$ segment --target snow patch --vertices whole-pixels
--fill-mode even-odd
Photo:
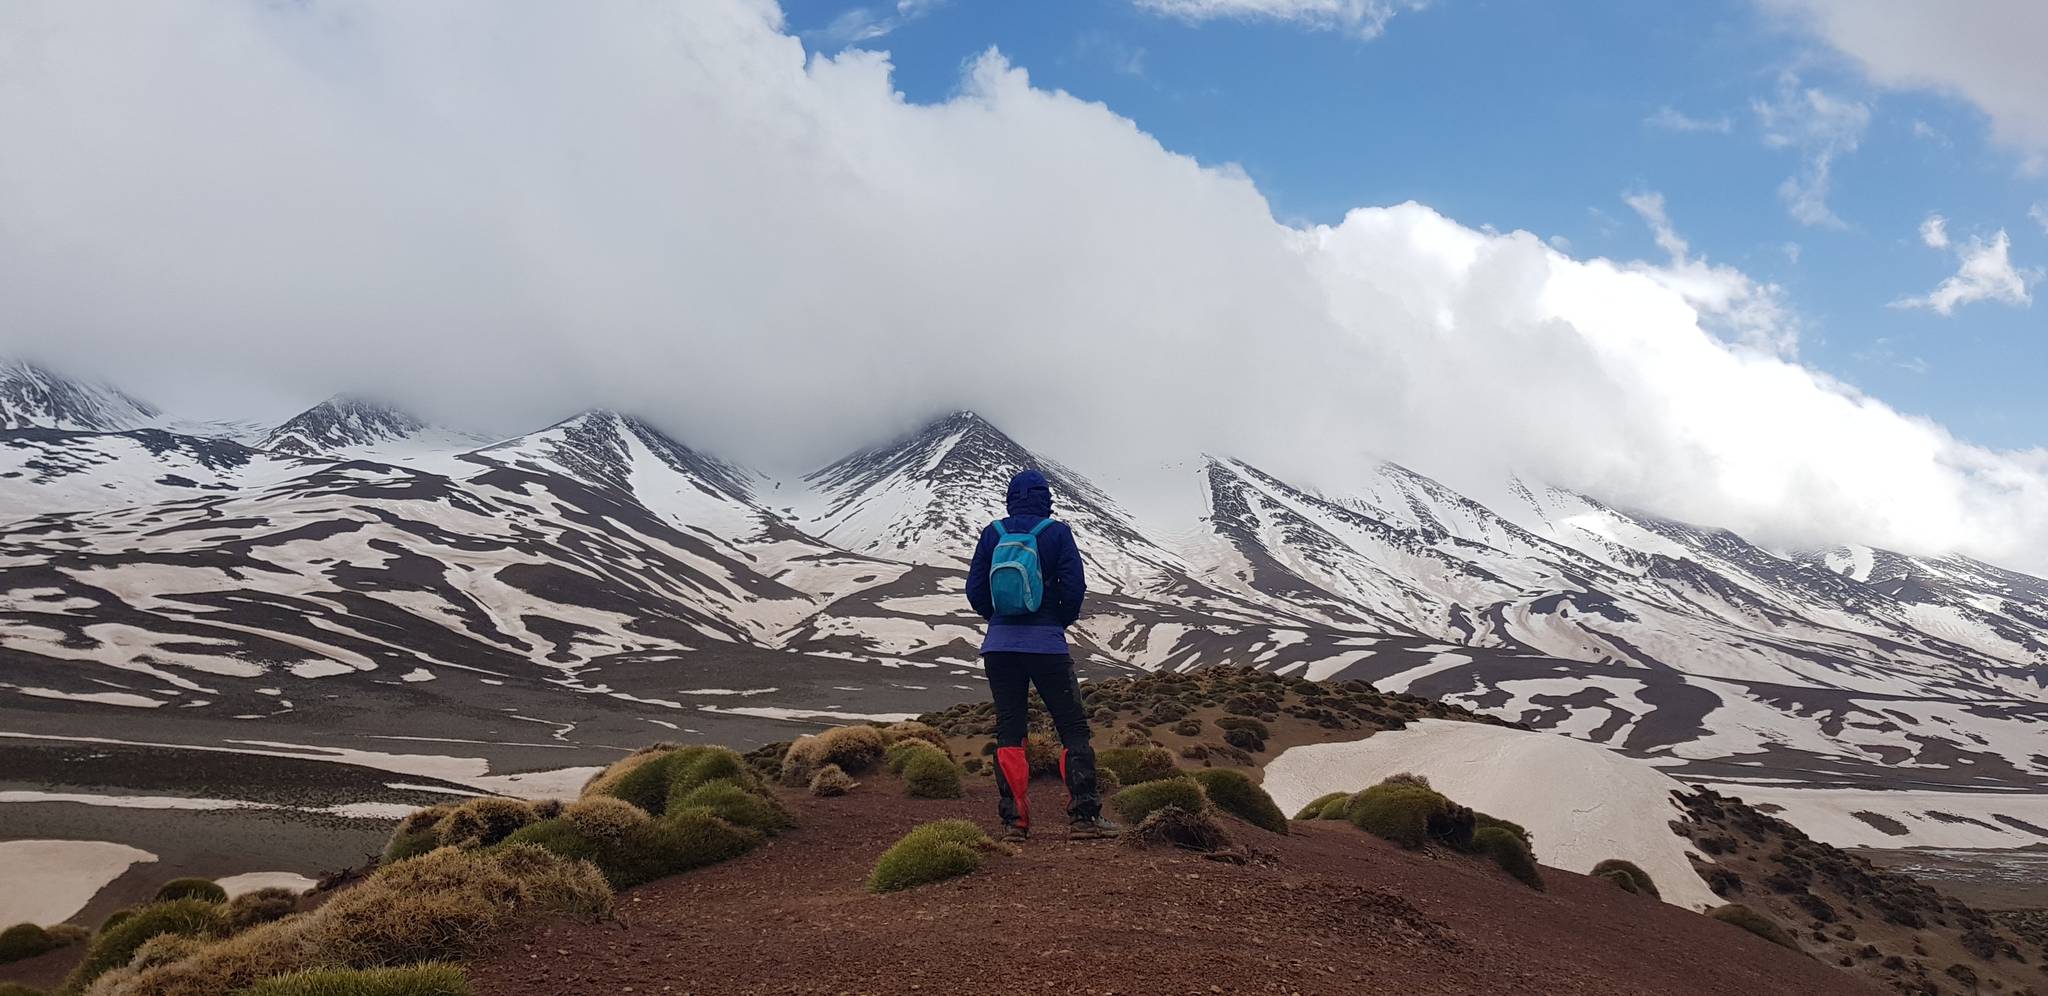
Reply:
[[[157,862],[157,855],[121,844],[98,841],[20,840],[0,842],[0,924],[30,922],[44,925],[55,924],[75,915],[103,888],[136,864]]]

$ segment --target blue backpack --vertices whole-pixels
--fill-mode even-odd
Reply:
[[[1006,530],[1000,518],[992,523],[999,539],[992,553],[989,571],[990,590],[995,616],[1021,616],[1036,613],[1043,604],[1044,583],[1037,543],[1038,533],[1055,520],[1044,518],[1027,533],[1012,534]]]

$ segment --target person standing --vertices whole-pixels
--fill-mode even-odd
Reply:
[[[1069,839],[1113,838],[1121,828],[1103,818],[1088,724],[1065,630],[1080,616],[1086,590],[1082,560],[1069,526],[1052,518],[1052,494],[1046,476],[1028,468],[1011,478],[1006,493],[1006,514],[981,532],[968,572],[967,597],[974,610],[989,623],[980,653],[997,715],[996,779],[999,792],[998,810],[1006,841],[1027,840],[1031,824],[1027,794],[1030,772],[1024,744],[1027,736],[1029,690],[1035,686],[1053,721],[1062,745],[1060,772],[1068,794]]]

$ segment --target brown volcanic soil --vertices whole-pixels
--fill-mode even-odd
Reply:
[[[1067,843],[1057,826],[1012,856],[994,856],[970,876],[886,896],[868,895],[861,885],[875,857],[911,827],[934,818],[967,817],[992,826],[993,786],[970,777],[966,799],[908,800],[892,777],[873,774],[851,795],[833,800],[787,795],[801,825],[742,859],[628,891],[614,923],[552,925],[509,938],[471,970],[479,996],[611,993],[1204,993],[1223,992],[1322,993],[1775,994],[1871,994],[1859,979],[1718,922],[1566,872],[1545,868],[1550,890],[1540,894],[1467,857],[1409,853],[1339,823],[1301,824],[1286,838],[1232,821],[1233,836],[1270,860],[1234,865],[1176,851],[1135,851],[1110,842]],[[1059,787],[1043,781],[1032,792],[1041,809],[1060,805]]]

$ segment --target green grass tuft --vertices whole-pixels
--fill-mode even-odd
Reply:
[[[957,819],[932,822],[916,827],[883,854],[874,867],[867,881],[867,889],[879,893],[895,891],[966,874],[978,868],[984,855],[997,847],[979,827],[970,821]]]
[[[1293,817],[1297,820],[1312,820],[1322,818],[1325,807],[1349,798],[1352,793],[1342,792],[1332,792],[1318,797],[1307,804]]]
[[[227,903],[226,912],[231,928],[237,930],[280,919],[297,911],[299,895],[291,889],[279,887],[266,887],[236,896]]]
[[[433,829],[438,846],[476,847],[493,845],[502,841],[520,828],[537,821],[532,805],[516,799],[488,796],[469,799],[455,806]]]
[[[1473,833],[1470,846],[1473,851],[1487,856],[1512,877],[1539,891],[1544,889],[1543,879],[1528,844],[1519,836],[1504,827],[1491,826],[1478,829]]]
[[[948,753],[921,739],[902,739],[891,745],[885,753],[885,766],[891,773],[902,774],[912,757],[921,753],[928,754],[935,753],[942,757],[951,757]]]
[[[1191,773],[1192,778],[1200,784],[1210,801],[1220,809],[1263,829],[1281,834],[1287,833],[1287,818],[1266,792],[1241,772],[1231,769],[1202,769]]]
[[[273,977],[240,991],[236,996],[470,996],[472,991],[462,970],[454,965],[425,964],[411,967],[358,970],[314,970]]]
[[[1351,809],[1366,792],[1361,791],[1347,794],[1341,799],[1326,803],[1317,817],[1322,820],[1347,820]]]
[[[962,794],[961,773],[950,757],[936,750],[913,751],[902,771],[908,796],[922,798],[959,798]]]
[[[1127,824],[1135,825],[1155,810],[1168,806],[1175,806],[1191,813],[1201,812],[1207,805],[1207,799],[1200,784],[1189,778],[1167,778],[1142,783],[1125,788],[1110,799],[1110,804]]]
[[[1604,860],[1595,865],[1588,874],[1597,877],[1605,877],[1619,886],[1623,885],[1616,877],[1627,880],[1628,886],[1621,886],[1627,891],[1656,898],[1662,897],[1650,876],[1634,863],[1622,859],[1614,858]]]
[[[730,780],[721,778],[699,785],[671,799],[668,809],[670,816],[686,812],[703,811],[721,818],[734,825],[764,832],[771,832],[791,826],[791,818],[772,798],[746,789]]]
[[[226,932],[227,920],[223,907],[217,903],[194,899],[182,899],[144,905],[94,937],[80,964],[65,981],[64,990],[74,992],[82,989],[101,974],[126,964],[138,949],[151,939],[161,935],[207,936]]]
[[[1355,796],[1347,808],[1346,817],[1360,829],[1412,849],[1420,849],[1425,843],[1436,841],[1462,848],[1470,845],[1472,827],[1472,815],[1434,790],[1410,784],[1383,782]]]
[[[154,901],[163,902],[186,899],[191,899],[214,903],[224,903],[227,899],[225,889],[210,879],[191,877],[173,879],[161,886],[154,895]]]
[[[521,829],[508,839],[508,844],[532,844],[563,856],[593,862],[613,889],[623,888],[734,858],[755,848],[764,837],[759,831],[735,825],[703,809],[681,811],[606,835],[592,832],[569,817],[537,823]]]
[[[1129,786],[1170,777],[1179,772],[1173,754],[1162,747],[1114,747],[1097,751],[1097,768],[1114,772],[1122,785]]]
[[[33,923],[20,923],[0,931],[0,965],[38,956],[62,946],[64,942],[41,926]]]
[[[1795,938],[1778,923],[1749,907],[1741,904],[1727,904],[1709,911],[1707,915],[1712,918],[1739,927],[1772,943],[1796,951],[1801,950]]]

